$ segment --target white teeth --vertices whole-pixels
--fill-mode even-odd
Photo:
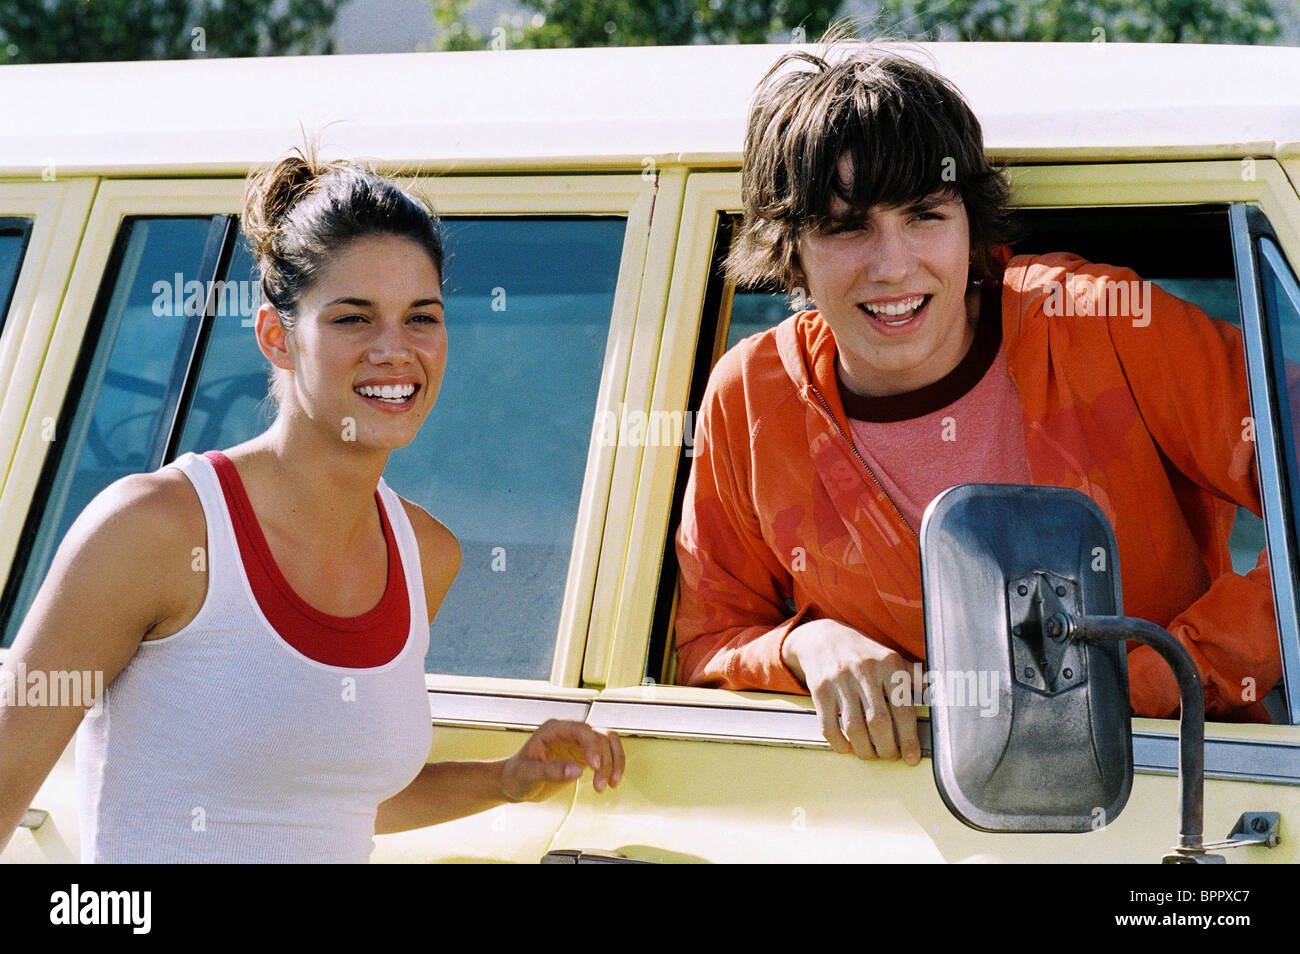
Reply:
[[[921,305],[924,300],[924,296],[917,296],[900,301],[884,305],[877,305],[863,302],[862,307],[873,314],[879,315],[900,316],[911,312]]]
[[[405,384],[403,385],[364,386],[354,388],[356,393],[366,397],[375,398],[397,402],[405,401],[411,397],[415,390],[415,384]]]

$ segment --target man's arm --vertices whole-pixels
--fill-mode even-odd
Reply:
[[[1261,513],[1245,359],[1239,331],[1222,322],[1212,320],[1197,308],[1150,285],[1148,323],[1115,317],[1105,319],[1143,420],[1163,454],[1185,477],[1229,504]],[[1191,653],[1205,684],[1207,715],[1225,715],[1263,697],[1281,678],[1281,662],[1266,551],[1245,577],[1223,566],[1204,594],[1170,622],[1167,628]],[[1153,650],[1143,647],[1129,655],[1133,710],[1168,717],[1178,710],[1178,692],[1171,672]],[[1236,507],[1224,506],[1211,531],[1226,539]],[[1115,277],[1135,280],[1138,276],[1127,272]]]
[[[802,606],[792,616],[785,599],[794,592],[792,578],[762,534],[755,507],[746,490],[750,468],[749,424],[738,411],[730,421],[719,391],[740,385],[728,364],[720,365],[709,385],[698,420],[694,446],[697,452],[687,486],[677,547],[681,575],[676,627],[678,682],[729,689],[755,689],[812,695],[824,736],[834,750],[867,759],[903,757],[910,765],[921,760],[915,710],[909,703],[895,708],[889,702],[896,672],[910,673],[910,667],[897,653],[835,620],[804,621]]]
[[[682,521],[677,537],[680,589],[675,628],[678,683],[729,689],[758,689],[801,694],[805,689],[782,660],[782,643],[803,614],[798,610],[792,614],[786,600],[793,594],[793,580],[763,537],[758,516],[747,490],[750,461],[749,428],[742,401],[733,400],[729,410],[724,399],[742,387],[735,355],[727,355],[712,373],[698,417],[693,447],[696,451],[683,502]],[[736,431],[735,447],[729,430]]]

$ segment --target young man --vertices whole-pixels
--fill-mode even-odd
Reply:
[[[827,740],[836,751],[917,763],[921,757],[914,708],[890,705],[895,677],[925,655],[917,531],[924,508],[937,493],[959,482],[1028,483],[1079,488],[1103,507],[1118,536],[1126,613],[1166,626],[1191,653],[1205,684],[1208,713],[1221,718],[1269,721],[1258,700],[1280,679],[1280,660],[1266,559],[1245,577],[1233,573],[1227,543],[1238,504],[1260,513],[1253,445],[1241,423],[1249,414],[1243,352],[1235,330],[1123,270],[1064,255],[1009,258],[1006,182],[985,160],[980,125],[957,91],[937,74],[900,55],[840,43],[821,56],[803,51],[783,56],[761,85],[750,116],[742,178],[745,219],[727,264],[738,283],[773,281],[811,298],[816,307],[736,346],[716,366],[703,402],[678,542],[682,590],[676,626],[679,682],[717,687],[811,693]],[[1167,717],[1179,708],[1174,677],[1151,648],[1136,648],[1128,656],[1132,705],[1137,715]],[[1146,291],[1120,315],[1087,306],[1116,300],[1121,285]]]

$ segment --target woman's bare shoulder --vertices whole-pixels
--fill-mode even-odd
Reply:
[[[200,501],[184,475],[174,469],[122,478],[100,492],[77,518],[61,543],[14,642],[15,657],[59,669],[101,670],[109,682],[135,651],[141,640],[171,634],[193,618],[206,593],[206,562],[198,573],[193,548],[206,548],[206,530]]]
[[[60,545],[47,580],[57,581],[58,592],[105,596],[127,592],[135,594],[135,611],[147,618],[146,631],[152,631],[168,620],[196,609],[206,591],[206,521],[198,495],[186,476],[174,467],[151,473],[131,475],[117,480],[98,494],[78,517]]]
[[[400,497],[416,536],[419,547],[423,578],[430,621],[432,619],[455,578],[461,562],[461,549],[457,540],[450,530],[421,507]]]
[[[141,542],[154,545],[206,536],[206,524],[203,509],[195,489],[184,473],[175,468],[164,468],[154,472],[129,475],[112,483],[95,497],[82,513],[69,531],[69,538],[75,533],[86,536],[129,536]]]

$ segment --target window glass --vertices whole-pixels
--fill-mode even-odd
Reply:
[[[10,644],[49,568],[53,555],[69,526],[95,495],[119,477],[160,467],[178,384],[199,318],[186,314],[187,284],[207,278],[200,274],[212,224],[210,218],[137,219],[124,222],[56,430],[47,460],[4,598],[4,645]]]
[[[1152,275],[1149,280],[1166,292],[1195,305],[1211,317],[1227,322],[1240,329],[1241,325],[1240,307],[1235,276],[1212,278],[1164,277],[1159,275]]]
[[[444,286],[449,353],[438,401],[415,442],[392,456],[385,478],[399,493],[424,507],[456,534],[463,551],[462,567],[433,626],[427,668],[430,672],[544,679],[549,677],[610,322],[625,227],[624,219],[509,219],[446,220],[448,256]]]
[[[0,331],[3,330],[24,254],[30,234],[31,224],[30,220],[15,218],[0,218]]]
[[[1262,238],[1259,242],[1262,299],[1264,310],[1282,348],[1282,363],[1287,399],[1279,405],[1281,431],[1288,445],[1288,458],[1294,463],[1300,462],[1300,443],[1297,439],[1295,427],[1300,427],[1300,286],[1281,251],[1270,238]]]
[[[243,234],[239,234],[228,265],[216,287],[215,312],[209,324],[191,400],[183,419],[176,455],[233,447],[266,429],[274,418],[274,407],[268,395],[270,365],[257,346],[253,324],[260,302],[260,285],[256,265]]]
[[[736,290],[727,327],[726,350],[730,349],[745,338],[775,326],[794,312],[788,295],[769,292]]]
[[[448,254],[443,290],[449,346],[447,367],[435,407],[413,444],[393,454],[384,477],[395,491],[426,509],[455,532],[463,551],[462,568],[432,627],[427,672],[546,679],[550,673],[626,224],[622,219],[495,218],[443,220]],[[255,344],[251,321],[255,303],[214,318],[177,453],[228,447],[263,431],[274,415],[266,395],[269,366]],[[231,300],[254,297],[253,262],[241,238],[224,278]],[[253,282],[248,295],[230,283]]]

